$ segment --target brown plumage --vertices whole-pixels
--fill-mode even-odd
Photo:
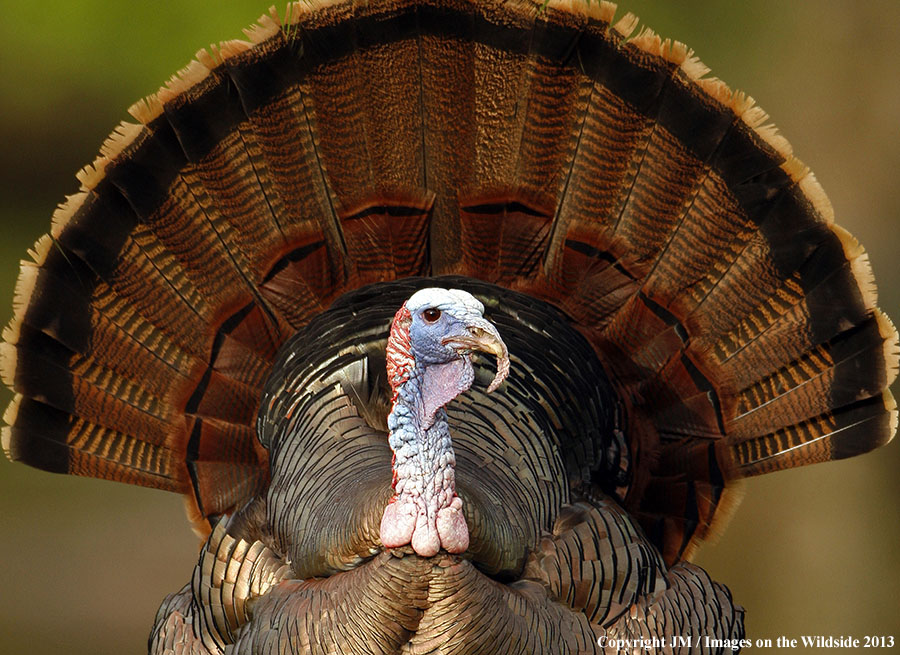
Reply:
[[[547,459],[527,452],[543,425],[516,427],[519,382],[483,427],[508,442],[489,457],[488,490],[554,456],[512,527],[523,527],[522,553],[491,552],[503,524],[476,512],[470,523],[486,535],[473,549],[474,561],[493,574],[524,571],[521,583],[550,604],[535,615],[556,625],[561,600],[575,608],[578,626],[593,612],[563,589],[576,573],[570,557],[558,582],[541,572],[571,538],[555,526],[579,498],[620,514],[602,495],[615,493],[648,534],[648,543],[628,517],[619,530],[652,570],[688,557],[726,505],[729,480],[863,452],[891,438],[895,416],[887,386],[896,372],[896,333],[877,309],[865,257],[853,238],[831,224],[825,195],[747,100],[715,82],[697,80],[703,69],[683,48],[642,33],[630,40],[631,20],[610,26],[610,8],[512,7],[389,3],[384,5],[296,10],[283,27],[266,20],[250,36],[256,45],[224,44],[217,59],[206,55],[153,101],[133,109],[143,126],[122,126],[81,178],[85,190],[58,212],[52,233],[35,247],[36,265],[24,266],[19,288],[21,306],[6,337],[4,375],[17,392],[3,443],[14,458],[51,470],[104,477],[188,493],[198,526],[268,489],[268,502],[301,513],[298,520],[319,526],[324,513],[309,510],[319,489],[275,484],[251,424],[279,345],[343,294],[371,282],[417,275],[459,274],[513,289],[530,301],[469,282],[495,314],[546,328],[565,348],[533,377],[552,385],[534,402],[565,428]],[[290,560],[296,575],[304,578],[352,568],[319,584],[353,591],[346,579],[404,580],[424,615],[408,615],[395,637],[451,646],[429,622],[444,615],[429,589],[496,589],[465,560],[432,563],[373,554],[369,507],[352,533],[322,533]],[[599,377],[571,369],[595,353],[612,382],[616,405],[603,421],[574,412],[565,401],[593,409],[576,383]],[[334,335],[356,344],[378,344],[394,305],[382,304],[365,336],[352,321],[391,294],[384,289],[342,302],[356,313],[337,324]],[[326,398],[360,426],[377,417],[379,380],[358,376]],[[263,617],[283,593],[287,604],[319,601],[297,581],[281,583],[257,604]],[[388,465],[373,442],[371,462],[345,461],[340,473],[350,486]],[[306,458],[329,476],[336,465],[315,456],[335,447],[314,433]],[[595,628],[566,631],[578,649],[620,608],[606,605]],[[590,542],[612,538],[587,511],[577,514]],[[528,352],[552,352],[526,331],[519,357],[528,371]],[[472,423],[478,390],[460,401],[458,424]],[[312,617],[318,640],[342,642],[300,604],[293,612]],[[284,536],[251,525],[285,557]],[[627,605],[662,588],[653,581],[637,586]],[[463,453],[480,454],[478,439],[453,436]],[[330,339],[319,367],[334,361],[336,339]],[[251,626],[240,643],[265,638]],[[453,644],[475,644],[474,635],[461,634]],[[379,349],[364,350],[366,372]],[[581,335],[592,347],[577,358]],[[668,572],[673,590],[681,567]],[[560,370],[582,380],[559,380]]]

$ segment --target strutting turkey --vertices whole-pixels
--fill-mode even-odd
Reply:
[[[281,23],[266,17],[241,41],[204,54],[158,95],[131,109],[141,125],[122,124],[80,178],[84,189],[62,207],[20,274],[15,321],[5,333],[3,378],[18,393],[7,414],[4,446],[12,458],[49,470],[116,479],[186,493],[196,527],[209,534],[191,584],[162,604],[151,647],[272,651],[288,638],[293,652],[394,652],[503,652],[592,652],[598,636],[696,634],[737,638],[742,618],[725,589],[684,561],[727,511],[729,483],[742,477],[865,452],[892,437],[896,413],[888,391],[897,367],[895,331],[877,308],[865,254],[851,236],[833,224],[822,191],[749,100],[714,81],[682,45],[665,42],[602,5],[433,1],[295,6]],[[391,318],[415,292],[437,286],[474,293],[508,348],[509,377],[489,396],[493,362],[475,360],[475,386],[446,407],[470,544],[461,554],[416,555],[409,547],[381,549],[379,524],[392,492],[386,419],[393,405],[385,355]]]

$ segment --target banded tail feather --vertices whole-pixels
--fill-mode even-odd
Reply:
[[[265,15],[246,37],[204,51],[155,95],[131,107],[134,123],[122,123],[78,177],[82,188],[62,205],[19,276],[14,317],[4,336],[0,374],[16,395],[6,412],[2,444],[11,458],[43,469],[121,481],[185,493],[191,520],[202,535],[253,498],[268,497],[270,521],[302,528],[302,537],[274,539],[299,578],[358,569],[379,543],[368,505],[384,503],[386,377],[379,377],[387,326],[397,307],[428,278],[474,292],[513,349],[508,398],[488,398],[476,388],[448,409],[469,521],[472,560],[498,579],[514,579],[568,504],[614,497],[638,522],[670,574],[729,519],[741,478],[862,454],[892,439],[898,416],[889,388],[898,369],[897,332],[878,305],[867,256],[852,236],[833,223],[831,206],[815,179],[751,99],[715,80],[685,46],[658,37],[609,5],[385,1],[293,6],[283,15]],[[308,430],[303,447],[285,444],[284,429]],[[356,503],[360,515],[340,529],[335,522]],[[575,593],[542,579],[552,597]],[[578,611],[601,601],[590,596],[570,605]],[[601,616],[624,610],[604,598]],[[335,482],[327,495],[317,485],[325,477]],[[294,380],[297,363],[314,367]],[[566,549],[583,537],[561,536]]]

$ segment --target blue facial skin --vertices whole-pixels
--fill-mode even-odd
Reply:
[[[410,343],[417,363],[428,365],[446,363],[461,356],[458,352],[452,348],[444,345],[443,341],[448,338],[469,336],[469,332],[466,323],[446,311],[441,311],[440,317],[432,322],[427,321],[422,314],[430,308],[426,307],[412,314],[412,322],[410,326]]]

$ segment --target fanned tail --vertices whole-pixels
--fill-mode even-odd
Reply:
[[[82,188],[62,205],[19,276],[13,323],[5,330],[0,374],[17,395],[6,412],[2,444],[11,457],[47,470],[113,479],[185,493],[198,527],[267,488],[268,456],[253,427],[265,379],[283,342],[346,292],[364,285],[414,276],[456,274],[513,289],[554,305],[590,343],[617,390],[616,425],[616,465],[599,457],[565,487],[588,495],[595,484],[618,494],[671,564],[689,554],[727,515],[738,478],[863,453],[891,439],[898,417],[888,388],[898,374],[897,332],[878,308],[868,260],[860,245],[834,222],[825,194],[752,100],[718,82],[684,45],[661,39],[606,3],[377,0],[373,2],[292,4],[283,19],[267,14],[239,40],[203,52],[156,94],[130,109],[137,123],[121,123],[79,178]],[[616,469],[616,482],[595,479]]]

